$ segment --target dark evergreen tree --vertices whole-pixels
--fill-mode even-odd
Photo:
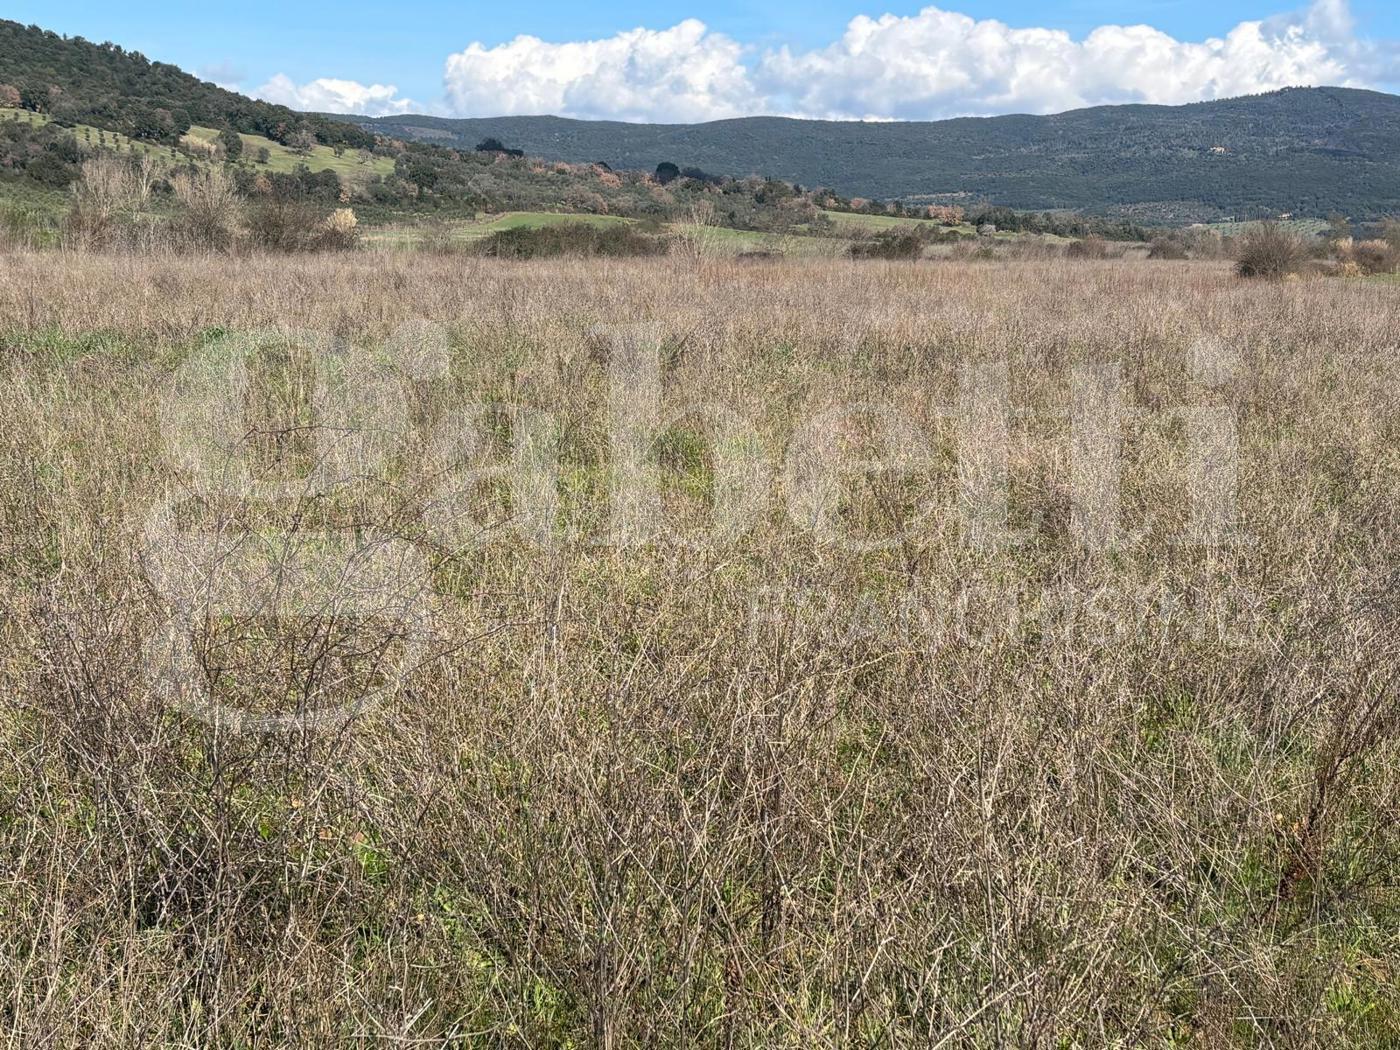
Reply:
[[[241,137],[234,131],[226,128],[219,133],[219,141],[225,151],[226,159],[231,162],[236,162],[241,156],[243,152],[243,143]]]

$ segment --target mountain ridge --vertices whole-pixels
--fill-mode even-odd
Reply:
[[[786,117],[743,117],[697,124],[637,124],[546,116],[455,118],[425,116],[340,117],[377,134],[462,148],[491,137],[546,159],[575,162],[602,161],[620,168],[650,168],[664,161],[735,175],[758,174],[879,199],[973,198],[1010,207],[1040,210],[1068,209],[1172,221],[1340,212],[1362,220],[1400,212],[1400,96],[1354,88],[1318,87],[1173,106],[1138,104],[1087,107],[1059,114],[962,117],[926,122],[825,121]]]

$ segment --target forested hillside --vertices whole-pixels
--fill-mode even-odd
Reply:
[[[94,44],[79,37],[69,38],[35,27],[0,19],[0,106],[19,107],[47,115],[57,123],[88,124],[151,142],[174,144],[195,124],[264,136],[282,144],[308,134],[321,144],[365,148],[373,145],[373,135],[355,126],[255,100],[204,82],[172,65],[148,60],[145,56],[110,43]]]
[[[1052,116],[1012,116],[925,122],[860,123],[758,117],[690,125],[651,125],[525,117],[458,120],[413,116],[359,120],[360,125],[389,135],[460,146],[490,135],[532,154],[569,161],[604,161],[617,167],[649,168],[666,161],[739,175],[755,172],[808,185],[826,185],[845,195],[923,200],[974,198],[1023,209],[1068,209],[1132,215],[1159,221],[1191,221],[1290,213],[1319,216],[1335,211],[1360,219],[1400,213],[1400,98],[1382,93],[1319,87],[1175,107],[1141,105],[1091,108]]]

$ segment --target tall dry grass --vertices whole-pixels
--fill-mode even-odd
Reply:
[[[15,1046],[901,1046],[1386,1045],[1400,1030],[1396,801],[1397,357],[1400,302],[1388,288],[1356,282],[1237,283],[1224,263],[733,264],[714,259],[527,263],[424,257],[179,258],[17,254],[2,258],[0,428],[0,1014]],[[141,545],[147,510],[175,494],[185,525],[389,536],[431,566],[433,637],[401,691],[347,723],[236,734],[193,716],[149,682],[142,654],[168,612]],[[401,448],[382,470],[351,473],[320,497],[223,503],[201,495],[162,451],[161,394],[182,364],[229,331],[314,329],[406,356],[422,320],[443,325],[448,369],[409,368]],[[756,524],[733,543],[698,543],[717,484],[711,431],[679,414],[656,443],[671,530],[629,549],[607,546],[609,368],[619,350],[597,327],[637,322],[658,334],[668,407],[718,401],[749,419],[773,478]],[[333,615],[282,631],[252,619],[208,623],[197,642],[205,684],[231,701],[285,706],[353,662],[376,625]],[[560,422],[557,518],[574,537],[544,545],[507,526],[518,505],[435,443],[474,401],[547,409]],[[1108,549],[1076,544],[1069,418],[1074,368],[1117,364],[1138,414],[1124,421],[1122,540]],[[821,412],[851,403],[888,405],[918,436],[893,470],[850,470],[832,518],[813,532],[784,453]],[[971,545],[952,499],[971,424],[954,411],[966,378],[1001,367],[1019,415],[1009,422],[1010,545]],[[1238,423],[1241,543],[1191,544],[1180,406],[1224,407]],[[244,412],[258,470],[273,478],[305,471],[309,368],[292,337],[267,357]],[[503,462],[519,433],[504,408],[486,416],[483,462]],[[870,413],[843,432],[858,455],[878,458]],[[1228,350],[1234,369],[1192,368],[1203,336]],[[433,528],[445,501],[473,522]],[[832,536],[894,541],[858,550]]]

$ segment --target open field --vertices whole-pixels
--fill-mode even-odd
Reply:
[[[818,236],[790,233],[784,234],[732,229],[712,226],[690,231],[703,245],[705,251],[716,256],[735,255],[745,252],[777,252],[793,258],[838,256],[852,244],[849,239],[824,235]],[[686,230],[685,224],[673,224],[672,230]]]
[[[387,253],[285,256],[4,254],[0,315],[0,1014],[14,1046],[1131,1047],[1395,1046],[1400,1039],[1400,775],[1397,621],[1400,610],[1400,299],[1393,284],[1356,280],[1237,281],[1226,264],[1125,261],[862,262],[798,259],[760,267],[707,257],[506,263],[472,257]],[[342,573],[296,575],[296,557],[364,556]],[[230,337],[261,331],[255,355]]]
[[[821,214],[840,230],[845,227],[851,231],[866,234],[877,233],[900,228],[923,228],[946,229],[941,223],[926,219],[913,218],[885,215],[823,210]],[[950,228],[967,236],[975,236],[976,229],[968,225],[964,224]]]
[[[484,238],[491,233],[514,229],[534,229],[565,223],[577,223],[594,226],[605,226],[632,223],[636,220],[616,216],[579,214],[560,212],[509,212],[498,215],[479,214],[473,219],[447,219],[439,224],[445,241],[449,244],[467,245]],[[377,249],[413,249],[421,246],[433,228],[427,224],[392,223],[368,228],[362,237],[365,246]]]
[[[240,163],[258,170],[289,173],[304,165],[315,171],[331,170],[348,183],[362,181],[373,175],[391,175],[394,170],[393,159],[352,150],[344,151],[339,155],[330,146],[314,145],[304,154],[263,136],[240,133],[244,148]],[[184,138],[208,146],[216,141],[219,133],[217,129],[193,126]],[[269,155],[266,164],[257,159],[261,149],[266,149]]]

